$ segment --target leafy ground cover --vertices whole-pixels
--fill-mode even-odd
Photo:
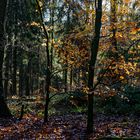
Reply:
[[[86,130],[86,126],[87,126],[86,122],[87,118],[86,111],[86,106],[75,106],[70,102],[69,96],[64,95],[54,98],[51,102],[49,108],[49,122],[46,124],[43,123],[43,119],[44,101],[36,96],[28,98],[22,99],[22,101],[18,98],[15,97],[7,101],[9,106],[12,111],[14,118],[10,119],[0,119],[0,139],[9,140],[17,140],[24,139],[28,140],[37,139],[44,140],[42,139],[53,140],[87,140],[85,139],[94,140],[98,139],[105,140],[131,140],[140,139],[140,120],[138,116],[134,114],[128,115],[127,114],[123,115],[119,115],[115,112],[114,115],[105,113],[102,110],[104,109],[96,107],[96,111],[94,108],[94,131],[92,135],[87,135]],[[21,105],[23,104],[25,105],[23,118],[20,122],[18,119],[20,115]]]
[[[95,127],[94,133],[88,136],[86,133],[86,114],[76,113],[75,114],[63,115],[60,116],[56,115],[51,116],[50,115],[48,124],[44,124],[43,122],[43,118],[35,116],[34,114],[28,114],[24,115],[23,119],[20,121],[19,120],[14,118],[10,119],[0,119],[0,139],[6,140],[8,139],[10,140],[15,139],[13,140],[25,139],[29,140],[34,139],[38,139],[43,140],[41,139],[58,140],[83,140],[90,139],[88,140],[105,139],[140,139],[140,121],[138,117],[134,116],[106,116],[102,114],[99,114],[95,116],[94,121],[94,129]]]

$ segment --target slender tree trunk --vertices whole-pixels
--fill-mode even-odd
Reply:
[[[10,82],[9,85],[9,95],[12,96],[12,50],[13,48],[11,46],[11,53],[10,60],[9,73]]]
[[[44,122],[48,122],[48,111],[49,103],[50,99],[49,101],[50,96],[49,98],[50,92],[50,71],[51,70],[47,69],[46,82],[45,89],[46,93],[46,97],[45,110],[44,118]]]
[[[116,50],[117,52],[117,41],[116,36],[117,26],[116,28],[117,24],[116,26],[117,21],[116,12],[117,5],[116,0],[111,0],[111,18],[110,19],[111,25],[112,35],[113,33],[112,38],[112,43],[113,47],[112,48],[114,47]]]
[[[87,70],[88,66],[84,66],[82,70],[82,76],[83,84],[87,84],[87,74],[85,73],[89,70]]]
[[[51,19],[50,17],[51,21],[52,30],[51,33],[51,49],[50,56],[51,54],[50,59],[51,72],[53,68],[53,58],[54,46],[54,0],[53,0],[49,3],[51,3],[51,5],[53,5],[51,8]]]
[[[19,51],[19,58],[20,56],[19,61],[20,61],[19,70],[19,95],[20,97],[23,96],[23,53],[22,55],[23,52],[22,47]]]
[[[12,82],[12,95],[17,95],[17,80],[16,75],[17,77],[17,46],[15,43],[13,50],[13,69]]]
[[[87,129],[88,133],[92,133],[93,131],[93,98],[94,92],[93,94],[93,89],[94,81],[93,83],[94,75],[95,67],[97,56],[99,45],[100,34],[101,26],[102,10],[102,0],[96,0],[95,5],[96,11],[95,26],[95,33],[94,37],[92,41],[91,48],[91,57],[89,65],[89,72],[88,85],[90,93],[88,95],[88,114],[87,125]]]
[[[65,68],[65,70],[64,70],[64,85],[66,86],[64,88],[65,93],[67,92],[67,79],[68,79],[68,69],[67,68]],[[67,64],[66,64],[66,67],[67,67]],[[66,62],[67,63],[67,62]]]
[[[30,89],[29,89],[30,87],[29,87],[29,73],[28,73],[28,70],[27,70],[27,73],[26,73],[26,81],[25,81],[25,86],[26,88],[25,88],[25,95],[28,96],[30,95]],[[28,66],[27,66],[28,67]],[[28,69],[28,68],[27,69]]]
[[[73,77],[73,68],[71,68],[70,73],[70,92],[72,89]]]
[[[5,30],[4,32],[5,22],[5,17],[7,2],[7,0],[1,0],[0,3],[0,117],[11,117],[11,114],[4,99],[3,94],[4,94],[3,91],[3,81],[2,72],[3,62],[4,54],[4,50],[5,42],[4,44],[5,40],[4,36]]]
[[[68,90],[68,86],[67,88],[68,84],[68,53],[66,50],[65,59],[66,59],[65,63],[65,67],[64,70],[65,68],[64,73],[64,81],[65,87],[64,88],[65,94]],[[69,5],[68,9],[67,18],[66,30],[66,34],[68,34],[70,30],[70,24],[69,26],[70,22],[70,10],[71,6]],[[65,48],[65,43],[64,46]]]
[[[9,76],[9,69],[10,61],[9,63],[11,52],[11,47],[13,46],[9,45],[8,45],[6,49],[6,50],[5,54],[6,52],[5,60],[5,71],[4,76],[5,74],[4,88],[4,94],[5,98],[6,98],[8,94],[8,90]]]
[[[80,86],[80,67],[78,68],[77,77],[77,85]]]
[[[32,59],[32,55],[30,51],[31,51],[31,47],[32,46],[28,45],[29,50],[28,54],[29,52],[28,57],[28,62],[26,74],[26,96],[29,96],[30,94],[30,90],[31,88],[30,89],[31,83],[31,78],[30,74],[31,76],[31,71]]]
[[[42,22],[42,25],[44,32],[45,35],[47,40],[46,43],[46,48],[47,62],[46,76],[45,81],[46,83],[45,88],[46,94],[45,109],[44,118],[44,122],[48,122],[48,109],[50,98],[49,100],[50,90],[51,78],[50,77],[51,73],[50,68],[51,67],[50,63],[50,59],[49,46],[49,38],[48,33],[45,27],[44,21],[41,8],[39,4],[38,0],[36,0],[37,5],[39,10],[40,17]]]
[[[32,94],[33,93],[34,83],[34,78],[32,69],[32,65],[31,63],[30,76],[30,93]]]
[[[37,89],[41,88],[40,87],[39,82],[40,70],[40,60],[39,62],[40,58],[40,49],[38,45],[38,49],[37,62]]]

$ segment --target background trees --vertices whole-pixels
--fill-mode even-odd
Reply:
[[[1,105],[0,110],[0,117],[10,117],[11,115],[11,114],[4,100],[3,83],[3,77],[2,73],[3,61],[4,56],[5,40],[5,23],[6,15],[5,17],[6,11],[7,1],[1,1],[0,6],[0,10],[1,8],[0,13],[1,13],[0,16],[0,107]]]

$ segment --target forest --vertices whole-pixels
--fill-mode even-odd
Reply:
[[[140,140],[140,48],[140,0],[0,0],[0,140],[93,140]]]

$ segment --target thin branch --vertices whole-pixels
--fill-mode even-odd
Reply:
[[[96,82],[93,88],[94,91],[96,87],[100,84],[104,77],[104,76],[109,69],[109,68],[112,64],[114,61],[113,59],[112,61],[104,71],[102,75],[97,82],[97,84]]]
[[[66,67],[60,70],[57,70],[51,73],[50,79],[51,78],[56,74],[61,72],[67,69],[69,67]]]
[[[93,92],[95,89],[99,84],[104,84],[100,82],[103,80],[104,76],[109,69],[109,68],[112,64],[114,61],[113,59],[112,62],[109,64],[107,68],[97,82],[97,84],[96,82],[93,88]],[[122,54],[120,55],[125,55],[131,48],[132,47],[136,44],[140,42],[140,39],[136,41],[131,44],[127,50],[128,51],[126,51]],[[124,80],[120,80],[116,83],[123,81]],[[115,82],[113,85],[116,84]]]
[[[48,33],[45,27],[43,16],[41,8],[39,4],[38,0],[36,0],[36,1],[38,8],[41,20],[42,25],[44,32],[45,35],[47,39],[48,41],[49,39]]]

